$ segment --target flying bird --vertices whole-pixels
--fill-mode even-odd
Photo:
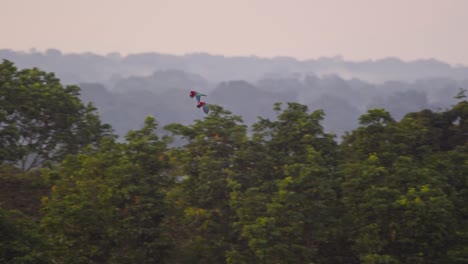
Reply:
[[[198,102],[202,101],[200,100],[201,96],[206,96],[206,95],[199,93],[195,91],[190,91],[190,97],[193,98],[195,97],[197,101]]]
[[[209,106],[204,102],[200,102],[197,104],[197,108],[203,108],[203,111],[206,113],[204,114],[208,114],[209,110]]]

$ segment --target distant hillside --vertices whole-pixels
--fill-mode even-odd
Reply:
[[[309,106],[311,110],[322,109],[326,112],[323,125],[327,131],[340,135],[357,127],[357,118],[373,107],[386,108],[396,119],[401,119],[406,113],[426,109],[438,110],[448,108],[455,102],[453,97],[460,88],[468,88],[468,67],[460,66],[455,67],[435,60],[424,60],[405,62],[395,58],[360,62],[345,61],[340,57],[301,61],[292,58],[280,57],[271,59],[254,57],[228,57],[205,54],[192,54],[181,56],[153,53],[146,53],[123,56],[115,52],[104,56],[90,53],[78,54],[64,54],[57,50],[50,49],[44,53],[34,52],[17,52],[9,50],[0,50],[0,58],[13,61],[19,68],[36,67],[56,74],[64,84],[78,84],[82,89],[82,100],[92,102],[97,106],[104,121],[110,123],[119,135],[124,135],[128,130],[139,128],[143,123],[144,116],[150,115],[155,116],[161,125],[172,123],[192,124],[195,119],[202,119],[205,115],[195,107],[195,100],[188,97],[188,90],[199,90],[207,94],[206,103],[220,105],[237,115],[241,115],[247,124],[255,123],[258,116],[269,117],[276,116],[272,109],[275,102],[298,102]]]
[[[335,74],[345,79],[356,78],[370,82],[383,82],[391,80],[410,81],[431,78],[448,78],[458,80],[465,79],[468,74],[468,66],[452,66],[446,63],[430,59],[405,62],[397,58],[389,58],[356,62],[347,61],[340,57],[299,60],[288,57],[263,58],[255,57],[229,57],[200,53],[181,56],[157,53],[142,53],[123,56],[118,53],[111,53],[104,56],[91,53],[70,54],[54,49],[50,49],[43,53],[34,51],[28,52],[18,52],[4,49],[0,49],[0,59],[7,59],[13,61],[21,68],[39,67],[47,71],[55,72],[65,83],[94,82],[110,83],[133,75],[140,76],[150,75],[156,71],[173,70],[178,70],[200,75],[208,81],[214,83],[233,80],[245,80],[253,83],[263,78],[276,77],[287,77],[312,74],[320,76],[331,74]]]
[[[248,124],[256,122],[258,116],[274,118],[273,103],[278,102],[299,102],[306,105],[312,110],[323,109],[325,113],[324,127],[326,131],[335,133],[339,136],[346,132],[358,127],[358,117],[371,108],[386,108],[396,119],[400,119],[408,112],[426,109],[439,110],[448,108],[455,103],[454,97],[460,87],[468,87],[468,80],[460,81],[449,79],[436,79],[411,82],[391,81],[380,84],[374,84],[358,80],[346,80],[336,76],[319,77],[312,75],[301,78],[273,78],[263,79],[256,82],[248,82],[243,80],[222,82],[212,88],[208,84],[204,87],[204,82],[185,73],[159,72],[146,77],[131,77],[117,82],[113,87],[95,83],[81,83],[82,99],[87,102],[94,102],[98,108],[103,120],[111,124],[119,135],[123,135],[130,129],[136,129],[142,125],[144,115],[153,115],[163,125],[175,122],[185,124],[192,124],[194,119],[201,119],[206,115],[195,107],[196,101],[188,96],[189,89],[199,89],[208,95],[204,99],[207,103],[220,105],[238,115]],[[174,81],[174,76],[178,76],[178,82]]]

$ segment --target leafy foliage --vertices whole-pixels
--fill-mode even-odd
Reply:
[[[48,263],[47,260],[45,239],[39,234],[36,224],[18,211],[10,210],[5,210],[0,208],[0,261],[3,263]]]
[[[49,171],[49,178],[58,173],[58,179],[54,181],[50,198],[44,198],[44,209],[45,215],[41,222],[44,232],[55,244],[53,251],[56,261],[67,263],[97,263],[108,262],[131,263],[161,263],[171,242],[162,237],[159,225],[166,214],[164,196],[171,183],[171,178],[164,172],[168,167],[167,160],[164,154],[165,145],[154,133],[156,126],[153,118],[147,118],[145,125],[141,130],[129,132],[126,143],[117,143],[109,138],[104,141],[99,149],[88,148],[84,153],[66,159],[56,171]]]
[[[216,105],[211,105],[211,114],[203,121],[197,121],[193,126],[185,126],[177,124],[169,124],[166,128],[176,136],[180,136],[188,140],[188,144],[181,149],[175,149],[171,155],[184,178],[178,188],[173,191],[172,202],[181,205],[177,218],[171,218],[171,223],[168,229],[176,235],[181,243],[178,247],[178,254],[176,258],[178,263],[223,263],[226,257],[226,253],[235,241],[236,235],[232,225],[234,213],[229,204],[229,177],[231,169],[231,162],[236,152],[241,146],[246,136],[246,128],[238,116],[232,116],[230,112]]]
[[[36,68],[30,69],[18,70],[11,61],[4,61],[0,65],[0,161],[12,164],[18,164],[24,169],[28,170],[52,162],[59,162],[68,154],[75,154],[83,147],[89,144],[96,143],[104,136],[110,134],[110,126],[101,123],[92,105],[83,105],[79,99],[79,86],[69,86],[63,87],[53,73],[47,73]]]

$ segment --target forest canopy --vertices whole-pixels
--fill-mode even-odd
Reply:
[[[278,103],[271,106],[277,115],[273,118],[261,117],[251,126],[245,125],[242,118],[221,105],[211,105],[209,115],[190,124],[173,123],[160,128],[153,116],[141,116],[142,127],[128,132],[122,141],[113,134],[111,126],[102,122],[96,108],[80,101],[78,86],[63,86],[54,75],[36,68],[19,70],[8,60],[0,64],[0,263],[319,263],[323,264],[342,263],[468,263],[468,103],[463,89],[457,96],[457,103],[446,109],[409,112],[398,121],[386,109],[372,108],[359,118],[359,127],[345,133],[341,141],[322,128],[327,117],[322,109],[310,111],[308,106],[296,102]],[[173,147],[175,140],[184,143]]]

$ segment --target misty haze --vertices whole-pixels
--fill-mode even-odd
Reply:
[[[77,54],[68,54],[52,48],[44,53],[34,51],[26,52],[17,52],[10,50],[0,50],[0,57],[14,62],[20,68],[38,68],[55,73],[64,84],[76,84],[80,86],[82,99],[86,102],[91,102],[98,108],[102,119],[113,126],[117,134],[122,136],[130,130],[140,128],[144,116],[153,115],[161,125],[172,123],[192,124],[193,120],[203,118],[203,114],[195,108],[194,103],[188,96],[190,89],[206,93],[209,103],[219,105],[242,117],[248,125],[257,121],[257,116],[274,118],[273,103],[278,102],[297,102],[307,105],[310,110],[324,109],[325,113],[323,125],[326,131],[338,136],[357,127],[359,116],[371,108],[383,108],[389,111],[395,119],[400,119],[407,113],[424,109],[439,110],[445,109],[455,102],[454,97],[461,88],[468,87],[468,67],[451,65],[437,60],[402,61],[396,58],[357,62],[346,61],[339,57],[303,61],[286,57],[268,59],[256,57],[228,57],[205,54],[192,54],[181,56],[156,53],[144,53],[125,56],[115,53],[104,56],[91,53]]]

